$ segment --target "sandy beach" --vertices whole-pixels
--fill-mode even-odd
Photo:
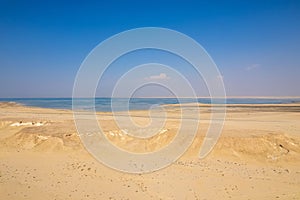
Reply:
[[[156,172],[143,174],[134,174],[124,173],[111,169],[100,163],[88,153],[81,143],[76,131],[72,111],[31,107],[27,107],[12,103],[0,103],[0,199],[6,200],[35,199],[63,200],[68,199],[157,199],[207,199],[300,199],[300,104],[264,105],[228,105],[226,119],[221,136],[212,152],[205,159],[199,159],[197,155],[209,124],[210,112],[209,106],[200,105],[201,119],[196,138],[187,152],[178,160],[170,166]],[[150,152],[158,149],[167,144],[171,141],[178,126],[180,115],[178,106],[165,106],[169,117],[162,132],[147,140],[136,140],[127,135],[115,125],[112,113],[96,113],[108,139],[116,145],[129,151],[138,152]],[[134,120],[138,123],[144,124],[149,122],[149,111],[131,111]],[[197,105],[187,105],[192,107]]]

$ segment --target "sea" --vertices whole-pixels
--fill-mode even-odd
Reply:
[[[208,104],[212,103],[211,98],[129,98],[81,98],[76,100],[76,109],[80,109],[87,110],[95,109],[96,111],[107,112],[111,112],[113,107],[114,111],[131,110],[147,110],[154,107],[158,107],[162,105],[170,104],[189,103],[201,103]],[[72,109],[72,98],[0,98],[0,102],[13,102],[27,106],[36,107],[46,108],[67,109]],[[226,104],[284,104],[300,102],[300,98],[226,98]],[[214,100],[214,104],[219,101]],[[95,102],[95,104],[92,103]]]

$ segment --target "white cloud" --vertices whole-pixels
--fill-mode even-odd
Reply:
[[[245,69],[248,71],[256,69],[260,67],[262,65],[258,64],[253,64],[249,66]]]
[[[167,80],[171,78],[164,73],[160,73],[159,75],[155,75],[148,77],[144,78],[147,80]]]
[[[222,75],[218,75],[217,78],[218,80],[222,80],[223,82],[224,76]]]

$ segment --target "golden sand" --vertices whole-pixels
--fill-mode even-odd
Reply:
[[[108,168],[94,159],[84,148],[77,134],[71,111],[26,107],[12,103],[0,103],[0,199],[6,200],[15,199],[63,199],[178,199],[300,199],[300,104],[270,105],[232,105],[228,107],[226,121],[220,139],[211,153],[204,160],[197,157],[201,145],[209,124],[210,114],[209,106],[200,105],[201,119],[197,136],[188,151],[177,161],[167,168],[149,174],[132,174],[124,173]],[[178,128],[180,113],[177,106],[165,106],[168,116],[168,120],[160,133],[148,139],[134,139],[118,128],[110,113],[98,113],[99,121],[108,139],[116,145],[129,151],[138,152],[150,152],[161,148],[171,141]],[[149,111],[131,111],[134,120],[140,124],[149,123]]]

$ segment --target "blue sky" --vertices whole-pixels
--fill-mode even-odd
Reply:
[[[300,96],[300,1],[290,1],[286,0],[278,1],[147,1],[85,1],[85,3],[79,3],[71,1],[22,1],[0,0],[0,97],[71,97],[74,79],[82,61],[93,48],[102,41],[115,34],[129,29],[149,26],[170,28],[181,32],[193,38],[203,46],[214,60],[222,74],[228,96]],[[123,72],[118,67],[112,68],[104,78],[107,82],[98,87],[102,90],[97,95],[104,96],[108,95],[114,80]],[[151,55],[138,54],[126,63],[137,60],[148,62],[155,53],[147,52]],[[185,75],[194,82],[198,95],[205,95],[193,79],[193,73],[188,70]],[[186,66],[182,65],[177,68],[185,71]],[[124,65],[125,61],[120,63],[119,67]],[[161,59],[158,55],[156,59]]]

